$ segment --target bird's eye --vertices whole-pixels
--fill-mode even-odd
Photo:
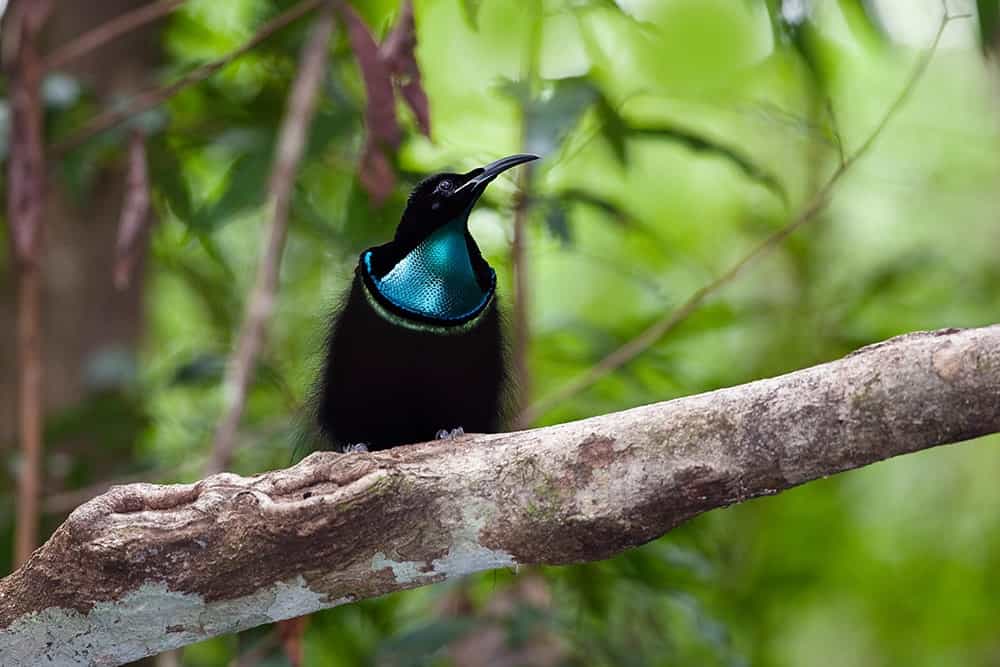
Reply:
[[[446,179],[441,181],[438,186],[438,190],[439,190],[445,193],[451,193],[454,187],[452,181]]]

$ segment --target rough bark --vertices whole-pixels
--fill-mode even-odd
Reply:
[[[843,359],[780,377],[552,427],[409,446],[371,454],[315,453],[294,467],[247,478],[224,472],[193,484],[165,486],[138,484],[118,487],[78,508],[24,567],[0,582],[0,664],[113,664],[260,624],[477,571],[533,563],[564,564],[605,558],[658,537],[694,515],[897,455],[1000,431],[1000,325],[983,328],[910,334],[860,350]]]

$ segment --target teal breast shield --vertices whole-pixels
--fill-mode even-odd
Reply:
[[[381,295],[403,310],[442,321],[465,319],[483,307],[490,296],[490,291],[480,287],[473,269],[465,236],[466,220],[460,219],[441,226],[399,261],[390,271],[380,278],[372,275],[373,281]],[[370,258],[365,256],[366,269],[370,271]]]

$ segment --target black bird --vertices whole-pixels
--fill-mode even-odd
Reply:
[[[509,156],[464,174],[442,173],[423,180],[413,189],[392,242],[362,251],[348,296],[332,318],[316,400],[316,420],[327,443],[344,451],[375,450],[468,432],[493,432],[501,428],[504,388],[507,376],[501,319],[497,302],[495,272],[483,257],[468,229],[468,216],[489,183],[505,170],[539,158],[528,153]]]

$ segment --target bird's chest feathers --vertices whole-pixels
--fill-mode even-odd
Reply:
[[[427,317],[444,320],[463,318],[483,307],[491,293],[482,289],[477,280],[470,257],[465,236],[465,220],[459,219],[446,224],[436,230],[405,256],[381,278],[372,276],[375,288],[387,299],[400,308]]]

